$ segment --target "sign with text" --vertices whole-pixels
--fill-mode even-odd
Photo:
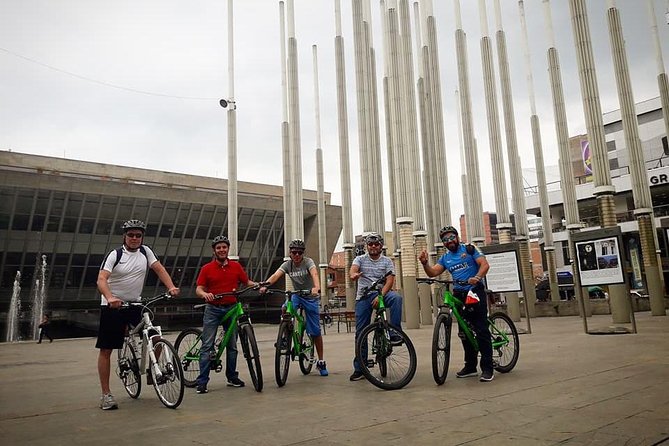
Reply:
[[[625,283],[623,271],[624,264],[620,249],[620,244],[619,229],[617,234],[609,229],[605,230],[583,232],[578,234],[578,241],[575,237],[574,244],[578,265],[580,280],[582,286],[589,286]]]
[[[485,254],[486,259],[490,266],[486,279],[487,288],[496,293],[505,292],[517,292],[522,291],[522,284],[519,259],[519,247],[518,243],[506,243],[508,244],[492,245],[481,247],[481,251]]]

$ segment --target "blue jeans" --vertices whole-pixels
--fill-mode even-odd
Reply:
[[[321,336],[320,323],[320,298],[313,299],[315,298],[308,299],[295,294],[293,294],[291,298],[292,304],[296,310],[301,305],[305,310],[306,331],[310,336],[315,337]]]
[[[372,302],[379,293],[371,293],[364,298],[356,301],[355,309],[356,323],[356,328],[355,339],[356,345],[359,336],[366,327],[370,325],[373,311]],[[401,329],[402,298],[397,292],[391,291],[384,296],[385,308],[390,311],[390,315],[389,322],[393,325]],[[353,365],[355,371],[360,372],[360,366],[356,358],[354,358]],[[366,356],[366,352],[363,352],[363,356]]]
[[[204,385],[208,383],[211,366],[211,360],[215,358],[217,346],[214,346],[218,327],[221,323],[221,320],[229,311],[234,309],[234,305],[226,306],[216,306],[209,304],[205,307],[203,319],[202,346],[200,352],[200,373],[197,379],[197,385]],[[236,325],[230,326],[231,319],[227,319],[223,324],[223,331],[230,329],[234,331],[225,349],[226,359],[226,368],[225,372],[228,380],[238,377],[238,373],[236,369],[237,361],[237,336]]]

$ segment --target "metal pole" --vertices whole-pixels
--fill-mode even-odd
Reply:
[[[233,7],[233,0],[228,0],[228,82],[229,106],[227,114],[228,122],[228,237],[230,241],[230,251],[229,256],[233,259],[238,259],[239,246],[238,245],[238,199],[237,170],[237,148],[236,125],[236,109],[234,93],[234,43],[233,38],[234,34]]]

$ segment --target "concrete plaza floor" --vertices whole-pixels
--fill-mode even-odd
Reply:
[[[199,395],[187,388],[183,403],[176,411],[162,407],[152,388],[144,385],[139,400],[130,400],[112,371],[112,390],[119,404],[119,411],[99,410],[99,387],[93,338],[62,340],[39,345],[32,342],[0,344],[0,441],[6,445],[125,444],[161,445],[298,445],[302,444],[335,445],[646,445],[669,444],[669,318],[637,313],[638,334],[596,336],[583,334],[581,319],[574,317],[532,319],[533,333],[520,336],[520,360],[511,374],[496,374],[494,382],[482,383],[475,379],[455,379],[454,373],[462,366],[462,350],[456,336],[448,379],[443,386],[436,386],[432,378],[430,352],[432,326],[407,331],[418,351],[418,369],[412,382],[400,391],[383,391],[364,381],[350,382],[353,333],[336,333],[336,324],[324,338],[330,377],[303,376],[294,362],[286,386],[278,389],[274,380],[274,342],[278,326],[256,325],[266,388],[259,394],[250,385],[245,362],[239,360],[240,377],[248,383],[246,388],[226,387],[224,374],[212,374],[209,394]],[[595,316],[589,319],[590,328],[609,326],[611,316]],[[178,333],[166,336],[173,341]]]

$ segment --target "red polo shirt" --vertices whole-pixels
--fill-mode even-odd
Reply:
[[[224,265],[214,260],[204,265],[200,271],[197,280],[197,285],[204,287],[206,291],[215,294],[219,294],[234,291],[238,289],[240,284],[246,285],[249,279],[246,273],[239,262],[228,259]],[[216,305],[228,305],[236,303],[236,296],[226,296],[216,302]]]

